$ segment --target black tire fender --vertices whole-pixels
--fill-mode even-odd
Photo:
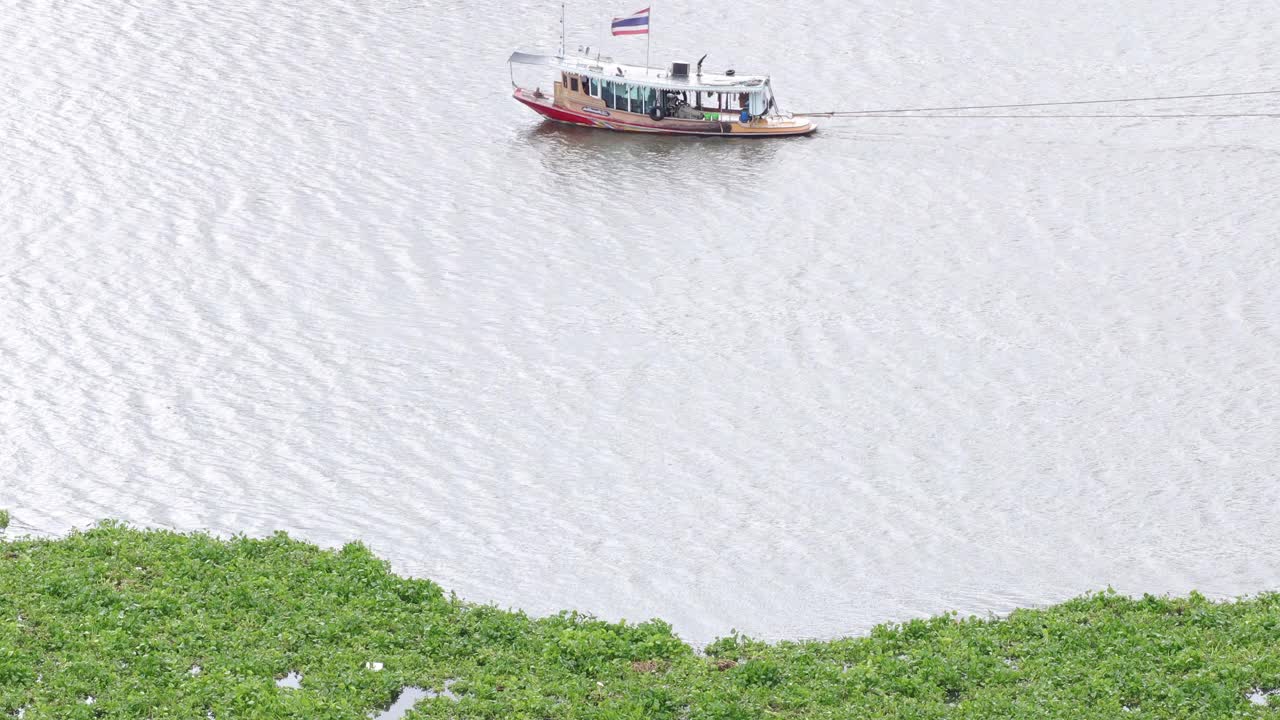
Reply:
[[[658,122],[662,121],[665,116],[663,109],[661,106],[656,105],[651,108],[648,114],[651,120]]]

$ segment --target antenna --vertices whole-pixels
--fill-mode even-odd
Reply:
[[[562,0],[561,5],[561,17],[560,22],[561,26],[560,41],[560,57],[565,58],[565,2]]]

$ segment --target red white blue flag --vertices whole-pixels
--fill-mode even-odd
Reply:
[[[650,7],[626,16],[612,19],[612,36],[627,35],[644,35],[649,33]]]

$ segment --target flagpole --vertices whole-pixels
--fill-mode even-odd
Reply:
[[[562,0],[561,5],[561,17],[560,22],[561,26],[560,41],[560,57],[565,58],[565,2]]]
[[[650,3],[650,7],[648,23],[648,32],[646,32],[646,76],[648,76],[648,71],[650,59],[650,45],[652,34],[652,3]]]

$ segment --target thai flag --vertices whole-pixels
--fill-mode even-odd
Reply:
[[[628,16],[612,19],[612,36],[627,35],[640,35],[649,33],[650,8],[646,8]]]

